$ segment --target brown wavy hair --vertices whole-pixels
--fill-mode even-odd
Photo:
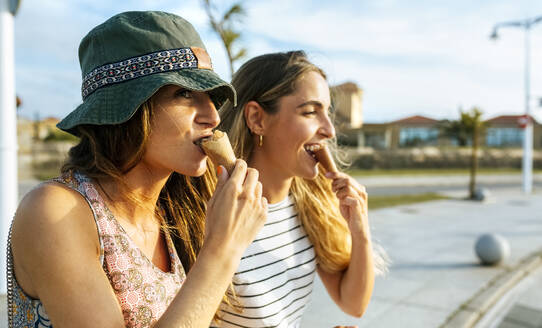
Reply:
[[[296,82],[305,74],[309,72],[316,72],[326,79],[325,72],[309,61],[303,51],[293,51],[291,52],[275,53],[258,56],[248,61],[235,73],[232,83],[238,94],[238,105],[236,109],[229,100],[220,108],[221,123],[219,128],[227,132],[231,141],[236,155],[248,162],[251,156],[254,146],[254,139],[245,121],[244,108],[249,101],[256,101],[269,114],[276,114],[279,109],[278,105],[280,98],[294,93],[296,89]],[[290,190],[294,198],[300,219],[310,239],[314,246],[319,266],[327,272],[339,272],[347,268],[350,262],[351,250],[351,236],[346,222],[340,213],[339,202],[331,187],[331,180],[324,177],[321,166],[316,179],[305,179],[298,177],[294,177]],[[375,273],[383,273],[386,269],[386,259],[378,253],[374,253]],[[337,148],[336,139],[328,141],[328,145],[335,154]]]
[[[141,199],[141,195],[135,195],[129,192],[123,176],[136,166],[141,160],[145,152],[151,131],[153,112],[153,96],[148,101],[141,105],[132,118],[124,123],[116,125],[81,125],[76,127],[80,142],[69,150],[68,158],[60,171],[65,174],[76,171],[82,173],[96,181],[103,178],[112,179],[119,187],[121,196],[135,206],[145,206]],[[200,177],[192,177],[173,172],[162,189],[158,201],[151,210],[161,219],[162,228],[170,233],[184,268],[187,273],[194,263],[203,243],[204,238],[206,206],[214,191],[216,184],[216,176],[212,164],[208,160],[207,171]],[[224,297],[224,301],[229,304],[236,304],[231,285],[229,290]],[[219,318],[215,313],[215,319]]]

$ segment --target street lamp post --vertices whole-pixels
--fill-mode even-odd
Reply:
[[[523,148],[522,173],[523,187],[523,191],[529,195],[532,191],[533,179],[532,175],[533,153],[533,125],[530,107],[530,28],[542,21],[542,16],[523,20],[499,23],[495,25],[492,33],[491,38],[495,40],[498,38],[498,29],[506,27],[516,27],[524,29],[525,60],[524,67],[525,110],[525,114],[527,118],[527,123],[524,129]]]
[[[16,105],[15,82],[14,59],[14,16],[19,6],[19,0],[0,0],[0,267],[6,268],[6,251],[8,233],[11,221],[16,209],[18,197],[17,186],[17,145],[16,122]],[[0,294],[6,294],[6,276],[2,274],[0,277]]]

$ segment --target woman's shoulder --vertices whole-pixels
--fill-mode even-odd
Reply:
[[[101,268],[100,255],[100,245],[96,227],[93,217],[93,213],[84,197],[80,193],[61,183],[49,181],[39,185],[25,195],[18,208],[13,221],[10,240],[13,259],[13,272],[19,286],[31,297],[39,298],[43,300],[55,293],[54,288],[64,288],[55,277],[72,277],[75,281],[89,272],[99,272],[97,268]],[[84,268],[87,270],[83,272],[79,269]]]
[[[83,196],[75,190],[55,180],[52,180],[42,183],[35,187],[24,196],[19,205],[15,216],[15,220],[22,216],[30,216],[37,220],[55,220],[70,212],[77,211],[84,211],[85,207],[88,208],[88,205]],[[90,209],[88,213],[91,214]]]
[[[53,181],[48,181],[39,185],[26,194],[20,203],[13,219],[12,236],[12,241],[14,245],[19,244],[45,244],[66,239],[72,239],[77,236],[82,237],[92,232],[96,233],[96,229],[93,218],[93,213],[84,197],[78,192],[61,183]]]

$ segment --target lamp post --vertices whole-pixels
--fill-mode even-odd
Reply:
[[[542,16],[538,17],[530,18],[523,20],[498,23],[494,26],[493,31],[490,38],[496,40],[498,37],[498,29],[508,27],[516,27],[524,29],[525,60],[524,65],[525,116],[528,118],[524,129],[523,148],[522,173],[523,187],[524,193],[530,194],[532,191],[533,179],[532,175],[533,153],[533,125],[530,107],[530,28],[542,21]]]
[[[18,198],[17,163],[16,106],[14,59],[14,16],[19,6],[19,0],[0,0],[0,239],[0,267],[6,268],[6,253],[7,239],[11,220],[15,212]],[[6,279],[5,275],[0,275],[0,294],[6,294]]]

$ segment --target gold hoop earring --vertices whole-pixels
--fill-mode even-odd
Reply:
[[[263,135],[259,135],[259,144],[258,142],[259,147],[262,147],[263,145]]]

